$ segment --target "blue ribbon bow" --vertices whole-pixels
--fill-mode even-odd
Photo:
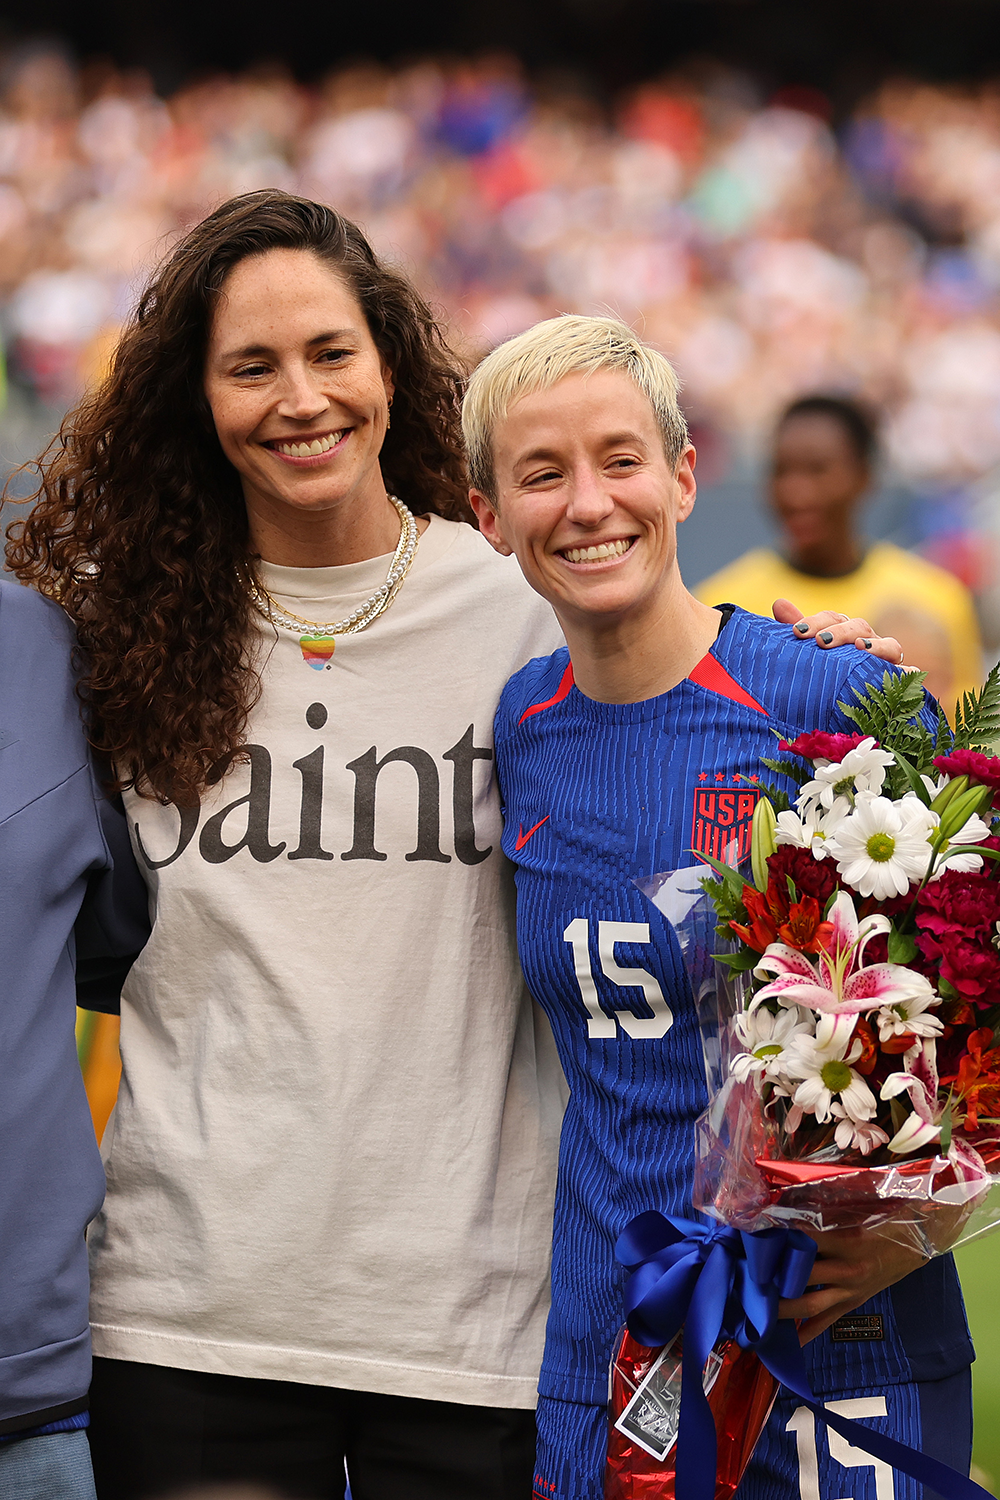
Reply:
[[[797,1229],[783,1226],[750,1233],[648,1211],[628,1223],[616,1245],[616,1256],[631,1272],[625,1291],[626,1318],[631,1335],[647,1348],[669,1344],[683,1327],[680,1427],[677,1440],[675,1493],[687,1500],[714,1500],[717,1456],[716,1426],[703,1386],[704,1364],[721,1335],[753,1351],[773,1376],[850,1443],[933,1489],[944,1500],[993,1500],[984,1489],[949,1466],[860,1423],[827,1410],[813,1395],[793,1319],[778,1319],[778,1300],[803,1295],[816,1256],[816,1242]]]

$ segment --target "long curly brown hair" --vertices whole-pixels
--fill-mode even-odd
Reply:
[[[354,292],[395,385],[392,423],[379,459],[388,490],[402,496],[414,511],[470,520],[459,421],[462,374],[430,309],[404,277],[380,262],[358,228],[329,207],[282,192],[267,190],[238,196],[219,207],[176,246],[152,280],[121,338],[107,379],[66,419],[58,436],[33,467],[39,477],[29,516],[8,528],[7,564],[20,579],[60,603],[77,625],[82,661],[81,686],[93,746],[116,767],[117,787],[134,786],[142,795],[189,805],[241,743],[261,687],[252,649],[251,609],[244,580],[250,559],[249,530],[239,477],[221,451],[203,389],[204,364],[213,308],[228,275],[241,260],[281,248],[309,250],[333,266]]]

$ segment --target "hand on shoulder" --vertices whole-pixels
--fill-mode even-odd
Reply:
[[[871,657],[896,665],[903,665],[903,652],[898,640],[890,636],[878,636],[867,621],[861,617],[848,617],[833,611],[824,611],[804,617],[795,605],[787,599],[776,599],[772,606],[772,614],[777,622],[791,625],[795,636],[802,641],[813,640],[819,649],[828,650],[851,644]]]

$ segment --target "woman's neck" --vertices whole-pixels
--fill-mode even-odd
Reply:
[[[321,511],[301,509],[257,495],[246,496],[252,552],[264,560],[279,566],[303,568],[338,566],[359,562],[393,552],[399,539],[401,522],[398,512],[383,492],[362,504],[341,503]]]
[[[681,584],[676,597],[640,617],[603,620],[563,614],[556,610],[569,647],[575,684],[587,697],[606,703],[635,703],[656,697],[676,686],[706,654],[717,637],[720,624],[720,612],[698,602]]]
[[[851,529],[843,529],[808,544],[802,545],[789,544],[786,550],[786,556],[791,567],[807,575],[820,578],[838,578],[853,572],[862,564],[865,550]]]

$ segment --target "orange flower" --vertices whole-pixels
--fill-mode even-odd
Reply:
[[[966,1103],[964,1130],[971,1132],[978,1128],[978,1117],[980,1110],[992,1117],[996,1117],[1000,1106],[1000,1046],[983,1050],[994,1039],[991,1028],[984,1027],[970,1033],[966,1043],[967,1052],[961,1059],[956,1074],[943,1079],[942,1083],[955,1083],[958,1096]]]
[[[811,896],[805,896],[798,902],[790,905],[788,920],[778,927],[778,935],[781,941],[802,952],[815,953],[827,950],[833,933],[833,924],[821,920],[821,908],[818,900]]]
[[[864,1017],[859,1015],[855,1025],[854,1038],[861,1041],[863,1049],[860,1055],[851,1065],[857,1071],[866,1076],[871,1074],[875,1067],[878,1059],[878,1045],[876,1035],[871,1025]]]
[[[743,903],[750,919],[749,924],[744,925],[733,922],[729,925],[748,946],[762,954],[770,944],[778,940],[777,921],[787,913],[787,902],[784,911],[775,912],[768,898],[772,893],[772,881],[766,894],[760,893],[753,886],[745,885],[743,892]]]
[[[959,998],[958,1000],[947,1001],[940,1007],[939,1014],[945,1022],[946,1026],[973,1025],[975,1018],[975,1014],[971,1005]]]
[[[748,924],[730,923],[731,927],[749,947],[763,953],[770,944],[780,941],[799,951],[810,953],[825,951],[833,934],[832,923],[821,920],[822,906],[816,897],[807,895],[797,902],[791,901],[786,880],[782,877],[772,877],[764,894],[749,885],[744,885],[743,902],[750,919]]]
[[[881,1051],[888,1055],[902,1055],[915,1045],[918,1039],[913,1032],[903,1032],[891,1036],[885,1041],[881,1043]]]

